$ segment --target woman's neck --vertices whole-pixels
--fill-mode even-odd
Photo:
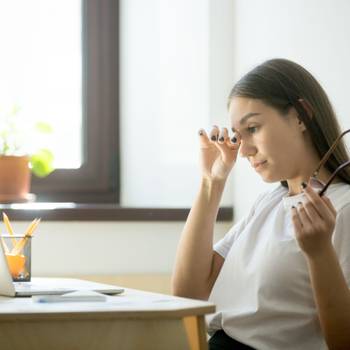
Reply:
[[[288,190],[288,195],[291,196],[299,194],[302,192],[302,185],[301,187],[302,182],[308,183],[309,179],[312,174],[307,175],[306,173],[305,175],[301,175],[295,178],[296,179],[287,180],[288,186],[289,192]],[[322,167],[318,174],[317,179],[321,181],[322,183],[326,183],[330,177],[331,176],[331,172],[326,169],[327,168]],[[332,184],[338,183],[342,180],[338,177],[336,177],[332,182]]]

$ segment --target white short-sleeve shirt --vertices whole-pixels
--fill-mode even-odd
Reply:
[[[306,260],[296,240],[291,218],[291,206],[305,200],[305,195],[301,194],[289,197],[286,188],[280,186],[260,196],[247,217],[238,222],[213,249],[226,259],[208,299],[217,305],[217,312],[207,317],[209,334],[213,334],[217,329],[222,329],[233,338],[259,350],[322,350],[327,348],[320,326],[311,286]],[[348,285],[350,286],[350,185],[339,183],[330,186],[326,193],[338,211],[335,231],[333,235],[333,243]]]

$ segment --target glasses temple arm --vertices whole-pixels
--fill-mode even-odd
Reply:
[[[336,169],[331,176],[323,188],[319,193],[319,196],[322,196],[325,192],[336,176],[339,172],[340,171],[346,167],[350,165],[350,161],[347,161]]]
[[[341,133],[336,139],[330,148],[325,155],[324,155],[312,176],[316,177],[317,176],[319,171],[322,167],[327,161],[330,156],[333,152],[334,150],[337,146],[341,138],[350,131],[350,129],[348,129]]]

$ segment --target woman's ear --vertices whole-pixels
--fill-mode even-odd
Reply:
[[[313,111],[312,107],[308,101],[303,99],[298,99],[298,101],[306,112],[309,118],[312,119],[313,117]],[[300,127],[302,132],[306,131],[306,127],[303,121],[299,118],[297,119],[299,119],[298,123]]]
[[[304,132],[307,130],[305,125],[303,121],[301,121],[298,117],[298,125],[301,131]]]

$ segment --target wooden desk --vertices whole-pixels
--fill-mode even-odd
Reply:
[[[130,289],[126,289],[124,294],[111,297],[105,302],[34,303],[31,298],[12,298],[0,297],[0,350],[7,350],[25,349],[30,350],[107,350],[111,349],[132,350],[173,350],[190,349],[183,319],[192,316],[197,320],[198,350],[207,349],[207,344],[204,320],[204,315],[215,311],[215,306],[211,303]]]

